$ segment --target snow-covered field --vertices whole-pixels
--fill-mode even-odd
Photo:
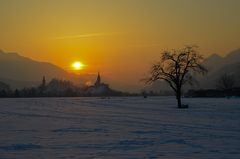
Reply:
[[[180,110],[176,108],[176,100],[172,97],[157,97],[145,99],[138,97],[125,98],[121,97],[109,98],[111,99],[91,98],[43,98],[21,99],[0,99],[0,159],[52,159],[57,158],[61,159],[100,158],[108,159],[126,158],[131,159],[144,158],[148,159],[163,158],[184,158],[194,159],[198,158],[217,159],[225,158],[228,159],[240,159],[240,99],[210,99],[206,98],[198,99],[184,99],[184,103],[188,103],[191,109]]]

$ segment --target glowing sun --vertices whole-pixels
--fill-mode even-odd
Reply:
[[[83,69],[83,68],[85,65],[79,61],[76,61],[71,64],[73,65],[71,65],[74,70],[79,70]]]

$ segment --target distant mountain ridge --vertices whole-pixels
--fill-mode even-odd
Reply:
[[[17,80],[30,81],[37,81],[44,75],[50,78],[59,77],[65,77],[69,74],[68,73],[62,69],[52,64],[45,62],[40,62],[21,56],[16,53],[8,53],[0,52],[0,76],[5,78]]]
[[[208,57],[208,58],[204,60],[203,64],[209,68],[207,69],[214,69],[216,64],[217,65],[221,64],[221,62],[222,62],[224,58],[220,56],[217,54],[212,54],[212,55]]]
[[[216,54],[214,54],[210,56],[204,60],[203,65],[204,65],[210,69],[210,70],[214,68],[215,68],[215,69],[220,67],[223,66],[235,63],[240,62],[240,49],[237,49],[233,51],[226,55],[227,56],[222,57]]]
[[[219,77],[224,74],[229,74],[234,75],[236,81],[239,81],[240,79],[240,49],[236,49],[225,56],[223,57],[218,56],[220,57],[215,56],[214,58],[211,56],[204,61],[203,64],[209,71],[207,75],[204,77],[200,78],[200,86],[204,88],[215,88],[216,86],[216,82]],[[236,86],[240,86],[239,83],[236,83]],[[212,60],[212,61],[210,64],[209,61]]]
[[[16,88],[28,87],[33,85],[34,86],[38,84],[41,80],[44,75],[48,80],[54,78],[70,80],[76,83],[80,83],[81,81],[82,85],[85,81],[93,78],[93,76],[89,75],[85,75],[79,76],[75,74],[70,73],[59,67],[50,63],[46,62],[41,62],[25,57],[18,55],[20,54],[14,53],[8,53],[1,50],[0,51],[0,81],[1,81],[10,85],[11,87]]]

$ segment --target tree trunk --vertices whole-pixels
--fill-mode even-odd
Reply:
[[[178,108],[182,108],[181,99],[181,95],[177,95],[177,98]]]
[[[176,93],[176,97],[178,105],[178,108],[182,108],[181,97],[181,89],[178,89]]]

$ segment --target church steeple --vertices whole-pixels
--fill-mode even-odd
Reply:
[[[99,86],[101,83],[101,79],[99,71],[98,74],[95,84],[95,86]]]

